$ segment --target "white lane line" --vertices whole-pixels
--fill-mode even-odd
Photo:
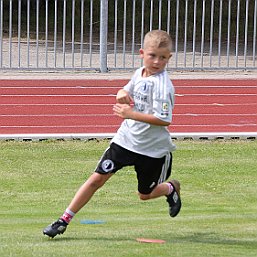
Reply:
[[[48,94],[39,94],[35,95],[19,94],[6,94],[4,95],[0,95],[2,97],[32,97],[30,98],[37,97],[102,97],[117,96],[114,94],[107,94],[103,95],[95,94],[81,94],[77,95],[72,94],[68,95],[68,94],[63,95],[59,94],[52,95]]]
[[[113,92],[102,94],[82,94],[78,92],[77,94],[56,94],[58,93],[52,94],[54,93],[48,94],[17,94],[7,94],[9,93],[2,94],[0,93],[1,96],[4,97],[12,96],[17,97],[15,96],[31,97],[50,96],[50,97],[59,96],[63,97],[76,96],[98,96],[100,97],[105,96],[109,96],[111,95],[116,96],[116,93],[118,92]],[[183,92],[179,93],[175,93],[175,97],[194,96],[237,96],[253,96],[257,95],[257,93],[229,93],[231,92],[225,93],[190,93]]]
[[[118,89],[122,87],[123,87],[123,85],[117,86],[110,86],[106,85],[108,86],[48,86],[50,87],[46,86],[0,86],[0,88],[9,89],[7,88],[14,89],[59,89],[57,88],[63,89],[67,88],[68,89],[96,89],[94,88],[107,89],[109,88],[114,89]],[[241,86],[240,85],[234,86],[193,86],[177,85],[174,83],[175,84],[174,87],[177,88],[195,89],[196,88],[212,88],[219,89],[226,88],[233,89],[238,88],[236,89],[243,88],[257,88],[257,81],[256,83],[256,87],[255,85],[251,85]]]
[[[110,117],[114,116],[117,117],[113,114],[100,113],[98,114],[0,114],[0,117],[87,117],[106,116],[110,116]],[[244,116],[257,116],[257,114],[251,114],[253,113],[247,114],[240,114],[232,113],[234,114],[220,113],[212,113],[202,114],[187,113],[183,114],[173,114],[173,116],[195,116],[193,117],[202,116]]]
[[[55,126],[49,125],[9,125],[0,125],[0,128],[93,128],[97,127],[101,128],[120,127],[120,124],[114,125],[100,125],[94,124],[96,125],[73,125],[75,126],[69,125],[53,125]],[[179,127],[256,127],[257,125],[257,123],[252,123],[250,124],[205,124],[186,124],[176,125],[176,124],[169,126],[170,128]]]
[[[49,86],[51,87],[43,86],[31,86],[33,87],[27,86],[0,86],[0,89],[34,89],[118,89],[122,87],[123,86],[66,86],[68,87],[62,86]]]

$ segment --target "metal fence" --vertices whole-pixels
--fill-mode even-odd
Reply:
[[[0,70],[98,70],[102,72],[121,69],[127,70],[138,68],[142,64],[137,52],[142,44],[143,37],[146,32],[153,29],[163,29],[170,33],[174,42],[174,54],[167,69],[174,70],[193,70],[256,69],[257,0],[108,0],[33,0],[0,0]]]

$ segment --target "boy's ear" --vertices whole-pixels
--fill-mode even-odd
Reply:
[[[142,48],[140,48],[139,53],[141,58],[143,58],[144,53],[144,49]]]

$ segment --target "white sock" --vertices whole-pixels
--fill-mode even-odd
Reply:
[[[171,183],[166,183],[169,188],[168,194],[166,195],[170,195],[172,193],[174,189]]]
[[[66,209],[61,218],[66,222],[69,224],[72,219],[75,215],[75,213],[68,209]]]

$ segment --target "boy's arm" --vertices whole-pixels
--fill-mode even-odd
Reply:
[[[116,99],[117,103],[124,104],[130,104],[133,100],[127,91],[123,89],[120,89],[117,94]]]
[[[167,126],[171,124],[158,118],[151,114],[147,114],[135,111],[133,109],[129,104],[124,104],[118,103],[114,105],[113,110],[116,115],[124,119],[131,119],[142,122],[148,123],[152,125],[161,126]]]

